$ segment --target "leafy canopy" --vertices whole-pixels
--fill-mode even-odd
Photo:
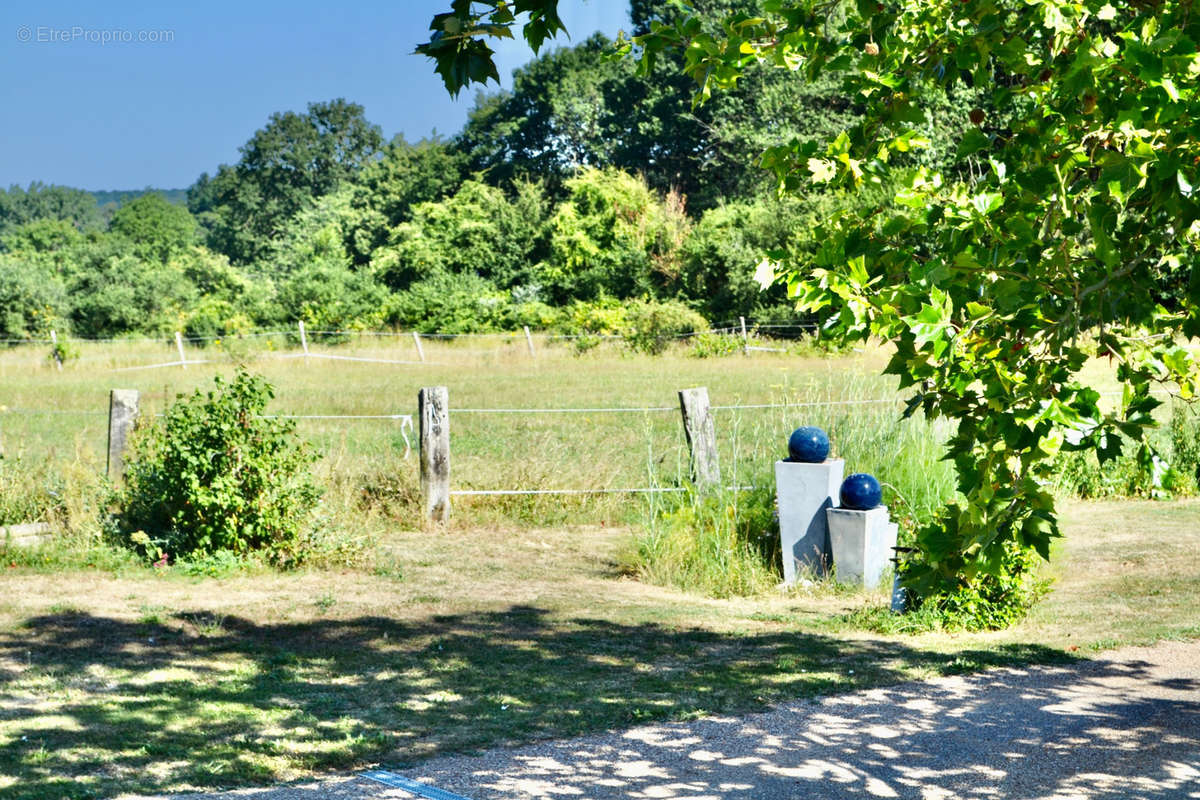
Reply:
[[[494,61],[494,50],[486,43],[487,38],[512,38],[518,16],[525,15],[521,30],[526,41],[535,52],[549,39],[566,30],[557,12],[557,0],[453,0],[450,12],[435,15],[430,25],[431,36],[429,41],[418,46],[415,52],[429,56],[437,62],[436,70],[442,77],[448,91],[454,96],[471,82],[483,84],[489,79],[500,82]]]
[[[241,158],[235,166],[222,165],[215,176],[202,175],[188,191],[188,206],[207,229],[208,245],[238,264],[248,264],[267,256],[273,238],[281,233],[289,220],[314,200],[335,191],[372,161],[384,142],[379,128],[365,119],[363,106],[340,99],[309,104],[306,113],[287,112],[273,114],[265,127],[259,130],[240,148]]]

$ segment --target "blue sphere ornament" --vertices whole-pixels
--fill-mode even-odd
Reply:
[[[817,427],[809,426],[797,428],[791,435],[788,442],[788,447],[790,459],[795,462],[812,463],[819,463],[825,461],[830,451],[830,441],[825,431]]]
[[[843,482],[840,489],[840,504],[842,508],[865,511],[879,506],[882,496],[880,483],[873,475],[862,473],[857,473],[849,475]]]

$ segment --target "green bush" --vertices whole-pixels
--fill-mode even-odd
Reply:
[[[138,435],[127,469],[125,486],[119,495],[118,528],[126,540],[152,559],[195,559],[226,551],[239,555],[257,553],[280,565],[296,564],[305,558],[309,517],[320,496],[309,472],[313,457],[294,435],[294,422],[262,416],[274,390],[265,379],[240,369],[230,383],[216,378],[216,389],[180,398],[169,407],[162,421]]]
[[[676,301],[656,302],[652,300],[627,303],[625,341],[633,350],[651,354],[659,354],[666,350],[669,345],[683,336],[707,330],[709,326],[707,321],[699,314],[684,304]]]
[[[732,335],[715,333],[701,333],[691,338],[691,355],[698,358],[719,357],[732,355],[742,352],[743,344],[741,337]]]
[[[511,308],[508,293],[501,291],[492,283],[472,273],[457,274],[437,273],[431,277],[413,284],[408,289],[393,296],[389,304],[388,322],[397,327],[416,330],[425,333],[442,333],[461,334],[503,330]]]
[[[569,194],[550,218],[550,252],[537,278],[558,303],[573,299],[595,299],[607,296],[627,298],[654,293],[658,287],[673,280],[679,274],[681,249],[691,227],[678,194],[661,198],[647,186],[644,179],[613,169],[583,169],[565,183]]]
[[[177,329],[186,309],[194,306],[198,297],[197,289],[178,267],[142,260],[124,250],[124,243],[115,238],[108,238],[80,250],[80,261],[75,268],[68,286],[72,301],[71,317],[73,330],[84,336],[113,337],[136,332],[151,335],[168,334]]]
[[[912,618],[901,625],[913,632],[924,630],[973,631],[996,630],[1007,628],[1024,618],[1032,607],[1048,590],[1049,582],[1038,578],[1035,571],[1040,559],[1035,549],[1008,542],[1005,547],[1000,575],[981,573],[962,581],[956,591],[927,596],[904,616]],[[886,622],[880,621],[880,625],[867,625],[883,632],[899,632]]]
[[[1172,415],[1168,429],[1172,447],[1172,465],[1182,479],[1190,481],[1190,491],[1185,493],[1194,493],[1200,481],[1200,422],[1195,411],[1189,404],[1177,403],[1172,410]]]
[[[62,285],[58,278],[37,264],[27,263],[19,257],[0,254],[0,338],[20,339],[46,336],[51,329],[64,330],[63,318],[67,312],[67,299]]]
[[[388,289],[376,282],[368,270],[354,271],[338,261],[329,260],[314,262],[296,269],[279,286],[277,298],[278,310],[284,321],[291,325],[302,319],[311,330],[374,330],[381,327],[387,314]]]
[[[1135,449],[1128,440],[1121,455],[1101,466],[1094,451],[1062,451],[1057,458],[1057,486],[1061,491],[1086,499],[1110,497],[1146,497],[1158,499],[1196,494],[1200,474],[1200,425],[1190,407],[1181,403],[1173,408],[1169,424],[1152,432],[1147,447]]]
[[[420,203],[413,207],[411,220],[394,227],[390,244],[377,250],[372,256],[372,265],[385,283],[394,289],[402,290],[433,274],[477,275],[503,289],[532,282],[545,250],[547,203],[539,183],[519,183],[513,186],[511,196],[500,189],[469,179],[452,195],[440,201]]]

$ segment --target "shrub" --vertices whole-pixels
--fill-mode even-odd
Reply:
[[[125,487],[119,496],[118,527],[128,542],[152,558],[196,559],[224,551],[240,555],[259,553],[281,566],[297,563],[305,558],[306,525],[320,495],[308,471],[313,458],[295,436],[293,422],[262,416],[274,392],[269,382],[240,369],[228,384],[217,377],[215,390],[180,398],[168,408],[163,420],[139,436],[128,464]]]
[[[19,258],[0,254],[0,338],[20,339],[45,336],[49,330],[56,327],[61,331],[65,327],[62,323],[66,310],[67,300],[62,286],[57,278],[36,265],[23,263]]]
[[[420,203],[413,207],[411,220],[395,227],[390,244],[373,253],[372,262],[386,284],[400,291],[434,273],[446,272],[457,275],[477,275],[503,289],[531,282],[543,255],[548,206],[539,183],[514,184],[511,198],[501,189],[469,179],[452,195],[440,201]]]
[[[585,167],[565,183],[569,197],[558,206],[550,221],[550,251],[538,279],[559,303],[568,299],[592,299],[608,296],[626,298],[652,292],[678,276],[681,249],[690,228],[681,197],[677,193],[661,199],[642,178],[613,169],[598,170]]]
[[[675,301],[658,302],[645,301],[629,303],[626,307],[626,324],[625,341],[634,350],[651,354],[661,354],[674,341],[685,335],[707,330],[709,326],[702,316],[682,303]]]
[[[310,263],[296,269],[279,285],[277,302],[280,314],[290,323],[300,320],[304,320],[311,330],[369,330],[381,327],[386,315],[386,306],[390,296],[388,290],[377,282],[367,270],[354,271],[334,259]]]
[[[999,574],[980,573],[962,581],[955,591],[927,596],[905,615],[915,617],[908,624],[914,628],[911,632],[934,629],[954,631],[1000,630],[1009,627],[1024,618],[1031,608],[1048,591],[1049,581],[1038,579],[1035,570],[1040,558],[1033,548],[1006,543]]]
[[[81,251],[81,259],[73,274],[68,288],[72,299],[72,329],[84,336],[112,337],[137,332],[153,335],[166,334],[177,329],[184,310],[194,305],[198,295],[196,288],[176,266],[144,261],[122,250],[123,242],[111,237]]]
[[[698,358],[702,358],[728,356],[742,352],[743,342],[739,336],[715,333],[701,333],[691,338],[691,355]]]
[[[1085,499],[1109,497],[1141,496],[1158,499],[1196,494],[1200,471],[1200,426],[1186,404],[1178,404],[1173,409],[1169,425],[1151,432],[1148,446],[1142,448],[1132,447],[1130,441],[1125,440],[1122,454],[1101,466],[1094,451],[1062,451],[1057,458],[1056,480],[1058,489]]]
[[[498,289],[493,283],[472,273],[457,275],[441,272],[413,284],[407,289],[394,295],[390,301],[387,321],[394,326],[426,333],[447,333],[458,334],[484,332],[504,329],[510,306],[508,294]]]

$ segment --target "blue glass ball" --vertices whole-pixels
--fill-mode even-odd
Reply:
[[[830,441],[825,431],[817,427],[809,426],[797,428],[791,435],[788,442],[788,447],[790,459],[795,462],[812,463],[819,463],[825,461],[830,451]]]
[[[867,511],[879,506],[882,495],[880,483],[874,476],[864,473],[857,473],[849,475],[843,482],[840,489],[840,507],[849,509]]]

